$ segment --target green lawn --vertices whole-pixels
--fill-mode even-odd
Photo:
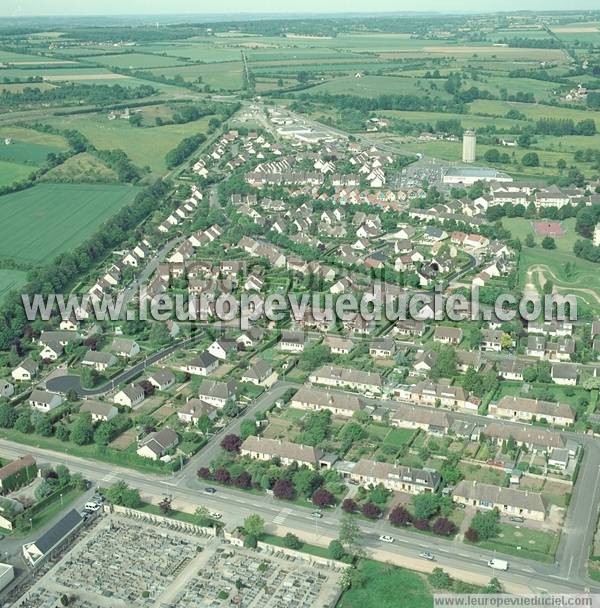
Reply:
[[[410,429],[394,428],[387,435],[384,440],[384,444],[395,447],[399,448],[406,444],[410,442],[414,435],[415,431]]]
[[[477,546],[490,550],[547,563],[553,563],[555,555],[560,539],[560,534],[556,534],[505,524],[500,524],[500,533],[499,537],[492,540],[477,543]]]
[[[336,608],[399,608],[431,608],[433,601],[431,593],[423,576],[417,573],[398,567],[369,560],[364,560],[362,566],[366,579],[365,585],[359,588],[346,591],[339,601]]]
[[[36,264],[50,261],[62,252],[71,250],[95,233],[99,227],[122,207],[132,202],[139,189],[134,187],[117,185],[44,184],[0,197],[0,257],[14,258],[20,261]]]

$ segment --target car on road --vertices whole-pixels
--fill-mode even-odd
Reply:
[[[100,505],[95,502],[88,502],[84,504],[84,509],[89,512],[95,512],[99,510],[101,508]]]
[[[204,493],[207,494],[214,494],[218,491],[213,487],[205,487],[204,489]]]
[[[497,570],[505,571],[508,570],[509,564],[506,560],[499,559],[495,558],[493,558],[487,562],[487,565],[491,568]]]
[[[323,514],[319,511],[315,511],[311,513],[311,517],[317,519],[319,519],[323,517]]]
[[[509,519],[509,521],[517,523],[523,523],[525,522],[525,518],[521,516],[511,516]]]
[[[431,561],[435,561],[435,556],[430,552],[421,552],[418,556],[422,558]]]
[[[218,512],[211,512],[210,515],[211,518],[216,519],[220,519],[222,518],[222,514]]]
[[[387,535],[381,535],[378,539],[382,542],[389,543],[393,543],[394,541],[394,537]]]

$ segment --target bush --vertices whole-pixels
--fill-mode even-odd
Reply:
[[[223,468],[222,468],[215,470],[214,478],[218,483],[225,484],[225,485],[230,483],[231,478],[230,474],[228,470]]]
[[[284,539],[284,546],[290,549],[297,550],[302,548],[303,544],[297,536],[292,533],[287,533]]]
[[[478,542],[479,538],[479,536],[476,530],[471,527],[469,527],[465,533],[465,538],[470,542],[474,543]]]
[[[429,531],[429,521],[425,519],[415,519],[413,522],[414,527],[418,530],[423,531]]]
[[[442,568],[436,567],[433,571],[428,577],[429,582],[433,588],[441,590],[447,590],[452,588],[453,582],[451,578]]]
[[[252,486],[252,480],[251,475],[245,471],[241,473],[241,474],[234,478],[232,482],[235,487],[242,489],[250,489]]]
[[[486,512],[477,512],[473,518],[471,523],[471,527],[477,534],[479,540],[488,540],[497,536],[499,532],[499,514],[497,510],[494,510]]]
[[[363,505],[362,510],[362,514],[369,519],[377,519],[381,516],[382,512],[380,508],[375,504],[371,502],[368,502]]]
[[[392,525],[397,526],[406,526],[412,523],[412,516],[409,511],[405,508],[401,506],[397,506],[389,513],[389,520]]]
[[[344,512],[349,513],[354,513],[358,510],[358,506],[357,503],[352,499],[348,498],[343,500],[341,507]]]
[[[203,467],[201,467],[197,472],[197,476],[202,479],[208,480],[212,479],[212,474],[209,468]]]
[[[331,506],[335,504],[335,498],[333,494],[324,488],[319,488],[313,493],[312,497],[312,501],[314,505],[322,508]]]
[[[446,536],[450,536],[456,533],[457,527],[452,521],[444,517],[439,517],[434,523],[432,529],[434,533],[439,535]]]
[[[292,481],[287,479],[280,479],[275,482],[273,488],[273,492],[275,497],[279,499],[290,500],[294,498],[295,490]]]

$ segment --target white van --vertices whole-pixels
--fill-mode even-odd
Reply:
[[[508,571],[508,563],[506,560],[498,559],[495,558],[488,561],[488,566],[493,569],[504,571]]]
[[[94,502],[88,502],[84,505],[84,509],[89,512],[95,512],[99,510],[100,509],[100,505]]]

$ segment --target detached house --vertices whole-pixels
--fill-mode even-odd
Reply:
[[[358,411],[362,410],[364,406],[362,399],[357,396],[340,392],[332,391],[325,391],[321,389],[308,386],[302,386],[292,398],[291,403],[291,408],[314,411],[329,410],[333,415],[350,418]]]
[[[461,342],[463,335],[462,328],[453,327],[437,326],[435,329],[433,339],[437,342],[444,344],[457,346]]]
[[[63,400],[61,395],[43,390],[35,389],[32,392],[29,398],[29,405],[42,412],[47,413],[62,404]]]
[[[115,338],[112,343],[110,348],[111,352],[115,353],[117,356],[125,358],[133,358],[139,354],[140,348],[138,344],[133,340],[121,338]]]
[[[279,342],[279,349],[284,352],[293,353],[300,353],[304,351],[305,347],[305,336],[303,332],[282,331],[281,338]]]
[[[143,388],[138,384],[131,384],[116,393],[113,399],[114,403],[131,408],[141,403],[145,398],[145,393]]]
[[[199,390],[199,398],[209,404],[219,408],[222,408],[230,402],[234,402],[236,395],[236,385],[234,381],[228,381],[228,382],[212,380],[204,380]]]
[[[93,422],[108,422],[118,414],[117,408],[109,404],[98,401],[89,400],[84,402],[80,409],[80,413],[90,413]]]
[[[19,366],[14,369],[11,373],[12,378],[16,381],[31,381],[37,374],[39,369],[37,363],[36,363],[30,359],[24,359]]]
[[[201,416],[206,415],[211,421],[217,416],[218,409],[199,399],[190,399],[178,410],[178,419],[187,424],[197,424]]]
[[[117,360],[113,354],[104,352],[89,350],[83,358],[81,364],[85,366],[91,367],[101,372],[116,364]]]
[[[184,368],[187,373],[194,375],[208,376],[216,370],[219,366],[219,360],[207,351],[204,351],[195,357],[186,364]]]
[[[149,434],[141,440],[137,452],[138,455],[153,460],[158,460],[164,457],[167,452],[177,446],[179,440],[177,434],[171,429],[166,428]]]
[[[235,340],[223,339],[216,340],[208,347],[207,351],[216,358],[220,360],[225,360],[231,355],[235,354],[237,351],[237,344]]]
[[[170,370],[166,369],[162,369],[153,373],[148,377],[148,381],[159,391],[164,391],[171,387],[175,382],[175,375]]]
[[[267,361],[260,359],[247,370],[243,374],[241,380],[243,382],[248,382],[259,386],[272,375],[273,371],[272,365]]]

